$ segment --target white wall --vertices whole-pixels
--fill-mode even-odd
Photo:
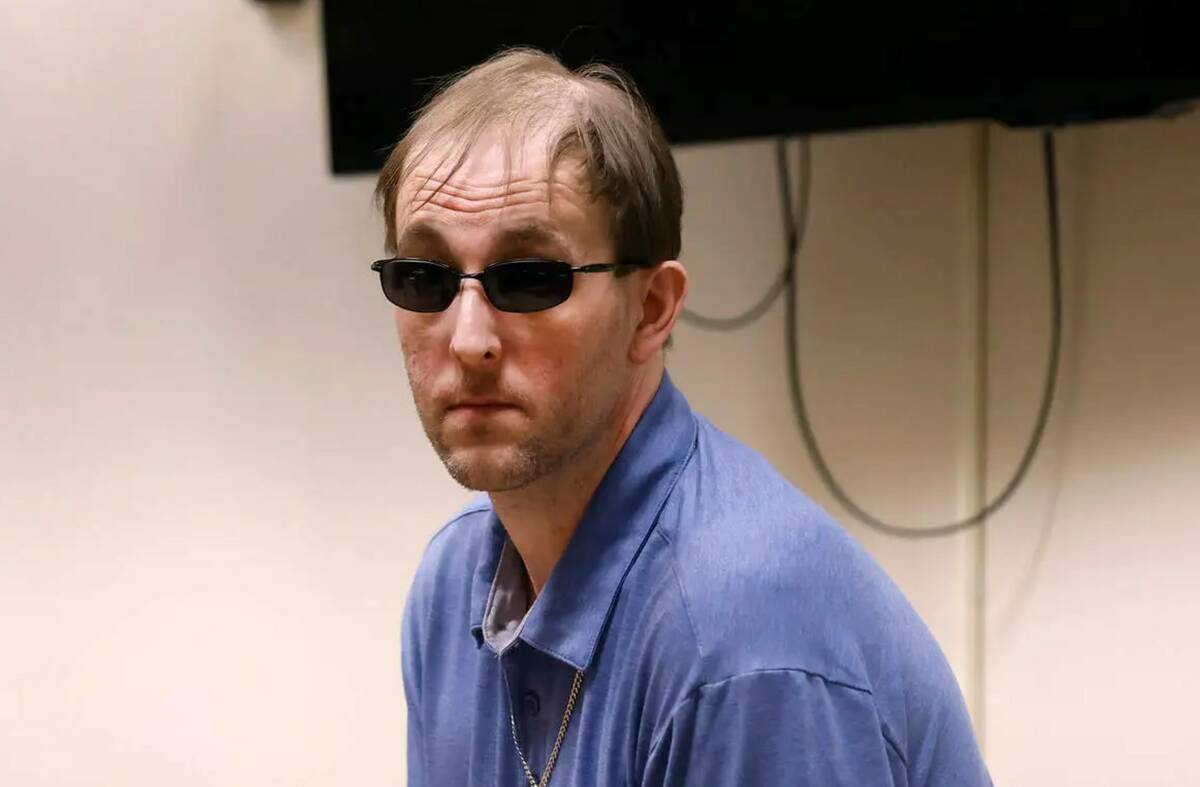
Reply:
[[[0,783],[18,785],[402,784],[403,712],[396,639],[403,595],[425,539],[466,496],[444,476],[413,415],[388,312],[365,265],[381,248],[368,179],[328,175],[317,3],[272,9],[248,1],[82,4],[65,0],[10,0],[0,8],[0,359]],[[1172,123],[1141,121],[1070,130],[1060,135],[1068,327],[1060,401],[1027,488],[987,527],[986,617],[976,617],[971,596],[980,570],[972,537],[902,543],[853,524],[820,487],[789,416],[780,307],[744,333],[718,337],[681,326],[670,368],[699,411],[753,445],[839,517],[901,584],[936,633],[980,715],[996,784],[1179,784],[1200,781],[1196,761],[1184,758],[1200,687],[1190,667],[1200,661],[1200,534],[1191,524],[1198,501],[1200,368],[1200,117]],[[906,523],[948,519],[971,507],[968,479],[982,450],[992,494],[1007,477],[1033,420],[1045,349],[1045,213],[1035,134],[992,130],[987,443],[973,431],[974,317],[970,302],[977,242],[976,128],[960,125],[819,137],[813,144],[813,211],[802,266],[802,349],[813,416],[834,469],[868,508]],[[687,199],[684,248],[698,311],[729,314],[750,303],[777,271],[782,243],[770,142],[681,148]],[[981,626],[987,639],[981,674],[974,648]]]
[[[1067,349],[1062,392],[1048,451],[1026,493],[989,528],[989,723],[992,759],[999,783],[1139,785],[1200,783],[1195,707],[1200,698],[1200,569],[1200,538],[1196,510],[1200,502],[1200,131],[1200,114],[1178,122],[1130,122],[1080,129],[1067,135],[1063,164],[1068,276]],[[1039,288],[1035,262],[1014,249],[1036,220],[1020,191],[1017,171],[1032,169],[1029,153],[1007,139],[997,153],[1013,167],[998,185],[1001,219],[1014,230],[1012,244],[996,239],[1004,276],[998,277],[993,359],[1008,374],[994,378],[994,479],[1011,463],[1026,425],[1041,354],[1028,334],[1044,307],[1027,296]]]
[[[317,5],[270,10],[254,2],[92,3],[40,0],[0,4],[0,258],[4,273],[0,296],[0,643],[0,784],[13,787],[95,785],[397,784],[403,782],[403,704],[399,678],[398,619],[409,578],[428,534],[466,498],[439,467],[412,413],[389,311],[367,266],[381,247],[367,178],[335,180],[328,174]]]

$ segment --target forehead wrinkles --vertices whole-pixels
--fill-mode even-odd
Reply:
[[[429,212],[451,211],[472,223],[483,223],[493,219],[507,208],[545,205],[547,214],[556,207],[568,209],[569,213],[583,212],[590,200],[580,163],[563,160],[549,173],[528,174],[511,179],[493,167],[478,173],[463,170],[441,174],[444,167],[416,169],[403,186],[397,205],[397,225],[399,230],[416,216]]]
[[[549,189],[543,180],[522,179],[517,181],[486,184],[426,180],[416,191],[408,204],[416,206],[411,211],[412,216],[429,207],[439,208],[465,214],[482,214],[502,211],[506,206],[526,205],[549,202]]]
[[[518,118],[494,121],[457,140],[452,135],[431,134],[410,153],[410,161],[402,173],[401,191],[407,188],[419,205],[445,190],[459,197],[483,196],[529,188],[537,183],[549,187],[554,181],[565,180],[577,190],[590,191],[584,162],[580,157],[559,154],[564,125],[557,112],[548,112],[540,119],[532,115],[522,124]]]

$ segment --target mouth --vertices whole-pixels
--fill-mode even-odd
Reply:
[[[446,411],[447,416],[455,414],[468,417],[485,417],[510,412],[519,411],[519,407],[511,403],[498,400],[486,399],[468,399],[450,405]]]

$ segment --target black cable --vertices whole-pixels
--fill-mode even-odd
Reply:
[[[685,308],[680,316],[687,323],[704,330],[727,332],[738,330],[755,322],[766,313],[786,287],[788,270],[786,266],[758,303],[739,315],[728,317],[712,317],[700,314]]]
[[[685,322],[705,330],[725,332],[738,330],[755,322],[765,314],[786,288],[794,270],[796,254],[804,231],[795,234],[791,230],[795,222],[791,202],[791,192],[787,159],[786,138],[779,138],[776,147],[777,169],[779,173],[785,226],[789,228],[785,252],[785,261],[775,281],[759,301],[741,314],[729,317],[713,317],[700,314],[685,308],[680,316]],[[807,182],[809,169],[807,137],[801,139],[801,154],[802,158],[801,177]]]
[[[1041,443],[1054,399],[1061,347],[1062,293],[1057,183],[1053,131],[1043,132],[1043,155],[1048,207],[1049,239],[1049,265],[1051,292],[1051,333],[1048,365],[1041,402],[1031,438],[1011,479],[996,498],[965,519],[941,525],[921,527],[895,525],[878,519],[856,503],[835,478],[820,449],[803,399],[797,341],[797,285],[794,260],[807,215],[809,182],[804,184],[802,211],[799,221],[788,208],[786,217],[787,245],[793,255],[785,269],[785,281],[789,296],[786,302],[786,347],[792,405],[804,440],[819,474],[837,501],[858,520],[875,529],[896,536],[910,538],[926,538],[950,535],[978,525],[1007,502],[1024,479]],[[785,191],[784,204],[790,206],[790,193]],[[786,174],[781,172],[781,181],[786,184]],[[786,170],[786,158],[782,165]]]

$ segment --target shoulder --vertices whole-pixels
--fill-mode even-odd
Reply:
[[[699,446],[686,475],[663,514],[661,533],[668,546],[684,600],[694,621],[704,673],[710,681],[763,670],[817,676],[832,685],[863,691],[894,709],[907,704],[914,693],[928,699],[930,691],[961,703],[957,685],[933,636],[892,581],[858,543],[827,513],[787,481],[761,456],[701,419]]]
[[[494,535],[491,528],[492,506],[486,495],[480,495],[472,500],[449,519],[431,538],[424,550],[408,595],[406,620],[427,617],[435,607],[443,609],[469,605],[471,584],[475,569]],[[424,614],[416,615],[417,610]]]
[[[488,521],[493,510],[490,500],[485,493],[476,496],[445,522],[430,539],[424,551],[418,573],[436,571],[446,562],[447,556],[465,548],[469,549],[476,543],[481,544],[486,535]]]
[[[682,594],[694,621],[702,657],[709,661],[715,677],[762,669],[804,669],[844,684],[867,688],[869,674],[855,653],[877,635],[880,621],[908,614],[907,605],[895,587],[859,545],[825,511],[787,481],[759,455],[710,427],[703,428],[700,447],[685,478],[663,512],[660,534],[667,541]]]

